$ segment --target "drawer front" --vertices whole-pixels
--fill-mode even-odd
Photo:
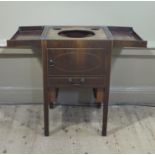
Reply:
[[[92,75],[97,76],[97,75],[101,76],[105,75],[106,70],[108,61],[106,58],[107,54],[108,51],[105,49],[48,49],[48,75],[51,76],[94,76]]]
[[[93,77],[48,77],[48,86],[51,87],[65,87],[74,86],[95,87],[104,87],[105,85],[105,78],[103,77],[97,77],[99,78]]]

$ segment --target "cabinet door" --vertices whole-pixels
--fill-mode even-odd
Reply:
[[[94,76],[104,76],[105,72],[106,72],[107,64],[106,56],[108,51],[107,50],[102,48],[98,49],[87,49],[83,48],[85,49],[48,49],[48,75],[51,76]]]

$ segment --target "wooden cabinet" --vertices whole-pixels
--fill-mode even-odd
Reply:
[[[20,27],[13,37],[9,40],[7,42],[8,47],[33,48],[38,48],[42,49],[43,70],[44,88],[44,131],[46,136],[50,135],[49,134],[49,104],[52,108],[54,104],[56,104],[58,93],[59,88],[64,87],[87,87],[93,89],[96,100],[96,104],[99,105],[103,104],[103,114],[102,131],[102,135],[106,136],[107,127],[108,107],[109,95],[110,77],[111,57],[111,53],[113,48],[132,47],[146,47],[147,43],[130,27],[99,26],[29,26],[26,27]]]

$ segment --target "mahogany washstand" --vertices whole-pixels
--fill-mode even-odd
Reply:
[[[131,27],[98,26],[26,26],[24,27],[19,27],[18,31],[14,35],[11,39],[7,41],[7,46],[15,48],[20,47],[33,48],[37,47],[42,49],[43,70],[44,90],[44,130],[45,136],[49,136],[49,107],[53,108],[53,106],[57,103],[58,89],[64,87],[84,87],[93,89],[96,100],[96,104],[99,108],[103,103],[103,114],[102,131],[102,135],[105,136],[107,129],[108,103],[109,97],[110,75],[111,57],[111,53],[113,48],[131,47],[146,47],[147,42],[141,39],[134,31]]]

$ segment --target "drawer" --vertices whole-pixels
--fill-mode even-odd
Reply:
[[[105,85],[105,77],[96,77],[98,78],[94,77],[48,77],[48,87],[65,87],[74,86],[89,87],[104,87]]]

